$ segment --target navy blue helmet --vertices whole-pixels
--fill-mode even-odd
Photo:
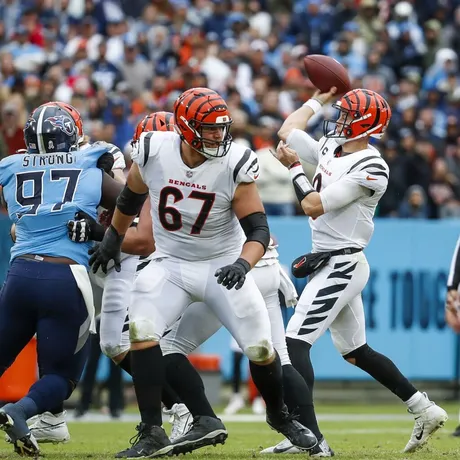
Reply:
[[[33,111],[26,122],[24,129],[24,136],[26,147],[28,152],[34,154],[40,154],[60,152],[69,152],[78,149],[78,139],[79,133],[75,122],[70,113],[60,106],[43,104]]]

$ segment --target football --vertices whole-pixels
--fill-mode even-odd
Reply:
[[[334,59],[328,56],[322,55],[309,55],[304,58],[304,63],[307,74],[313,84],[322,92],[327,92],[331,87],[336,86],[337,88],[337,95],[342,95],[349,91],[351,88],[350,80],[347,71],[344,66]]]

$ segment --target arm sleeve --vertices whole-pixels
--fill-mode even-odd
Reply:
[[[452,259],[449,274],[447,283],[448,289],[457,289],[460,283],[460,238],[459,238],[456,245],[454,253]]]
[[[315,165],[318,163],[319,146],[319,142],[314,139],[305,132],[301,130],[297,129],[293,129],[289,134],[286,140],[290,147],[294,149],[302,160],[308,163]]]

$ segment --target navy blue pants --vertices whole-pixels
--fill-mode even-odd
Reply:
[[[17,356],[34,335],[37,334],[37,351],[40,376],[55,374],[67,380],[72,387],[79,381],[87,358],[89,347],[89,321],[87,309],[84,300],[68,265],[34,261],[17,258],[12,263],[0,296],[0,375],[12,364]]]

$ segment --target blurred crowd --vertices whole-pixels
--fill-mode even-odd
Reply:
[[[195,86],[207,86],[219,92],[227,99],[234,121],[231,133],[236,141],[245,143],[256,151],[261,162],[260,191],[269,215],[291,215],[299,213],[287,171],[269,154],[277,142],[276,132],[285,118],[312,96],[315,90],[305,73],[302,58],[307,54],[329,54],[347,67],[354,87],[373,89],[385,96],[393,109],[392,122],[380,148],[391,170],[389,187],[380,204],[378,215],[383,217],[442,218],[460,216],[460,76],[458,64],[460,45],[460,0],[34,0],[1,0],[0,5],[0,156],[5,157],[24,147],[22,129],[28,112],[43,102],[58,100],[72,103],[82,114],[86,134],[92,139],[113,142],[129,154],[130,142],[136,122],[147,113],[159,110],[171,111],[173,102],[182,90]],[[322,135],[322,115],[317,115],[311,121],[308,131],[318,137]],[[323,116],[334,117],[334,109],[327,107]]]

